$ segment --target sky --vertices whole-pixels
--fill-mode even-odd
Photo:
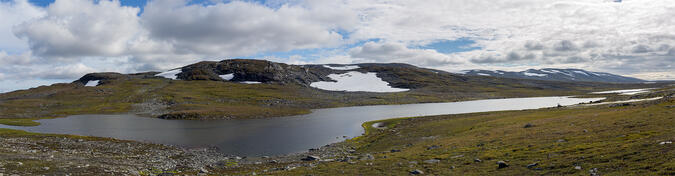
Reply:
[[[0,0],[0,92],[4,92],[61,82],[70,82],[90,72],[109,72],[132,73],[150,71],[162,71],[201,61],[240,58],[263,59],[292,64],[396,62],[454,72],[470,69],[481,69],[517,71],[533,68],[576,68],[631,76],[648,80],[675,80],[675,19],[675,2],[659,0],[385,0],[252,0],[246,1],[222,0]]]

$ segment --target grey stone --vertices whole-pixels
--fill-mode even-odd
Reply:
[[[200,168],[199,172],[202,173],[208,173],[210,172],[206,169],[202,167],[203,168]]]
[[[528,164],[526,167],[531,169],[536,166],[538,166],[538,163],[531,163],[533,164]]]
[[[306,157],[301,159],[301,160],[306,161],[311,161],[320,160],[320,157],[316,156],[309,155],[307,156]]]
[[[430,159],[428,160],[423,161],[424,163],[433,164],[438,163],[441,161],[437,159]]]
[[[505,168],[510,166],[504,161],[497,161],[496,163],[498,164],[498,168],[500,169]]]
[[[441,147],[437,145],[433,145],[429,147],[428,146],[427,150],[431,150],[440,148]]]
[[[410,175],[411,174],[415,175],[424,174],[424,172],[418,169],[414,169],[416,170],[410,171]]]

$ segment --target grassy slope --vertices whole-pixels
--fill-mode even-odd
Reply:
[[[405,175],[412,170],[419,169],[428,174],[443,175],[558,175],[563,174],[588,175],[591,168],[598,168],[598,172],[603,175],[675,175],[675,144],[659,145],[663,141],[675,141],[675,100],[671,98],[665,101],[618,107],[600,106],[482,113],[383,120],[390,129],[382,130],[370,127],[371,122],[364,124],[367,129],[367,134],[348,143],[356,148],[356,155],[370,153],[375,156],[375,160],[356,161],[355,163],[337,162],[320,163],[314,168],[304,167],[289,171],[271,172],[280,175],[302,175],[307,174],[330,175]],[[504,169],[497,169],[496,161],[504,160],[511,166]],[[528,169],[526,165],[537,162],[540,170]],[[250,173],[252,170],[242,170],[224,170],[224,172]],[[440,163],[430,164],[422,162],[431,159],[439,159]],[[441,148],[429,150],[426,148],[437,144]],[[531,123],[535,127],[523,128],[526,123]],[[401,149],[401,152],[389,153],[393,149]],[[483,162],[473,162],[477,157]],[[574,169],[575,166],[582,166],[581,170]],[[412,160],[419,164],[410,163]]]

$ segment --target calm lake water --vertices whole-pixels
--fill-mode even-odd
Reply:
[[[570,105],[603,99],[601,98],[536,97],[530,98],[495,99],[445,103],[436,103],[366,106],[320,109],[313,110],[311,114],[267,119],[195,121],[187,120],[165,120],[153,118],[141,117],[129,114],[117,115],[75,115],[64,118],[38,120],[42,125],[34,127],[21,127],[0,125],[0,128],[10,128],[42,133],[70,134],[92,136],[106,137],[192,147],[216,146],[223,153],[241,156],[254,156],[287,154],[305,151],[310,148],[315,148],[328,144],[344,140],[343,136],[350,138],[361,135],[364,131],[360,125],[367,121],[402,117],[435,115],[510,110],[534,109],[562,105]]]

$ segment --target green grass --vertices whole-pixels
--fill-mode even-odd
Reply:
[[[17,126],[37,126],[41,124],[38,122],[32,121],[37,119],[0,119],[0,124],[6,125]]]

